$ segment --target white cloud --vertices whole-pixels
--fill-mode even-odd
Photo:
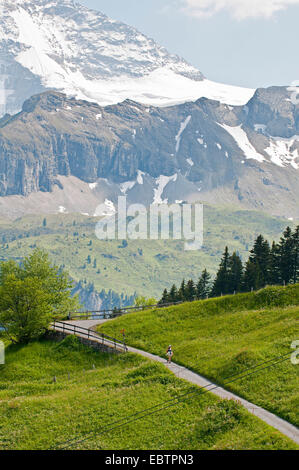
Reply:
[[[277,12],[285,9],[293,5],[299,5],[299,0],[182,0],[183,10],[190,15],[196,17],[208,17],[224,10],[228,11],[232,16],[234,18],[240,20],[248,18],[256,18],[261,17],[266,18],[270,18]]]

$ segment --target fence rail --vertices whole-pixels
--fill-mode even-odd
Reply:
[[[55,320],[52,325],[53,329],[58,332],[76,334],[80,336],[89,340],[93,339],[100,343],[113,347],[115,350],[119,346],[125,353],[128,349],[124,341],[122,342],[119,340],[102,333],[95,333],[91,330],[77,325]]]
[[[86,319],[86,317],[91,317],[94,319],[109,319],[118,317],[128,313],[141,311],[153,308],[164,308],[175,305],[179,305],[184,302],[177,302],[175,303],[161,304],[142,306],[125,307],[117,309],[90,311],[80,312],[71,312],[69,315],[69,320],[74,319]]]

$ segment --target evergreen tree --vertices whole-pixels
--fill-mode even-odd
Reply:
[[[242,284],[242,290],[245,292],[249,292],[252,290],[257,290],[260,283],[260,275],[259,268],[254,262],[249,259],[246,264],[245,267]]]
[[[164,289],[162,297],[159,303],[161,305],[163,305],[169,303],[169,297],[167,289]]]
[[[221,294],[225,295],[225,294],[229,293],[229,261],[230,257],[228,249],[228,247],[226,247],[217,273],[216,278],[213,285],[212,294],[214,296],[220,296]]]
[[[278,245],[274,242],[273,241],[270,253],[269,270],[269,284],[273,285],[278,284],[281,282],[280,269],[280,261],[279,250]]]
[[[278,246],[278,250],[280,262],[280,282],[287,284],[294,280],[294,271],[295,267],[294,266],[295,262],[294,255],[294,240],[292,232],[290,227],[287,227],[282,236],[280,242]]]
[[[183,280],[180,287],[178,294],[178,300],[184,302],[186,299],[186,286],[184,278]]]
[[[204,269],[198,282],[197,287],[197,299],[198,299],[202,300],[207,298],[210,294],[211,286],[211,276],[206,269]]]
[[[293,267],[293,282],[296,283],[299,281],[299,225],[298,225],[295,230],[293,236],[293,241],[294,245],[293,249],[294,253],[293,254],[294,258]]]
[[[229,278],[228,293],[232,293],[241,291],[242,280],[243,268],[242,261],[239,255],[238,255],[235,251],[229,259]]]
[[[174,303],[178,301],[178,292],[177,288],[175,284],[173,284],[169,293],[169,302]]]
[[[187,301],[194,301],[196,298],[196,288],[193,280],[191,279],[190,279],[187,284],[185,291],[185,297]]]
[[[265,287],[271,280],[271,253],[270,246],[267,240],[260,234],[255,241],[253,248],[250,252],[250,256],[248,262],[246,263],[244,275],[243,280],[243,291],[249,291],[252,289],[256,290]]]

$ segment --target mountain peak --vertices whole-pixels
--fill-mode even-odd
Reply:
[[[87,8],[70,0],[0,0],[2,9],[0,24],[1,67],[4,73],[5,102],[0,114],[14,113],[20,110],[25,99],[33,95],[49,89],[54,89],[78,98],[96,102],[102,105],[115,104],[128,98],[143,103],[158,106],[163,106],[197,100],[202,95],[232,104],[245,104],[253,94],[253,90],[232,87],[216,84],[205,79],[201,72],[178,56],[170,53],[164,48],[132,27],[118,21],[113,20],[101,13]]]

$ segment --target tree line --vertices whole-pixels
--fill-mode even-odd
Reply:
[[[263,235],[259,235],[256,239],[247,261],[244,265],[240,256],[237,252],[230,253],[228,247],[226,247],[222,257],[216,277],[213,280],[210,273],[205,268],[197,282],[192,279],[188,281],[183,280],[179,288],[174,284],[169,291],[166,288],[159,303],[162,304],[206,299],[206,298],[243,292],[248,292],[263,288],[267,285],[285,285],[299,282],[299,225],[293,230],[289,227],[287,227],[278,243],[274,242],[270,245]]]

